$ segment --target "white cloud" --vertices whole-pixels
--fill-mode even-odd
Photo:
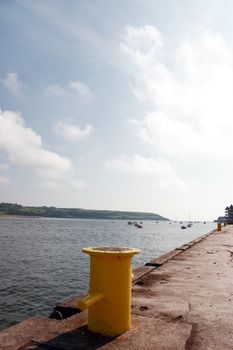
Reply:
[[[89,185],[82,180],[71,179],[71,181],[70,181],[72,186],[77,189],[80,190],[82,190],[86,188],[91,187]]]
[[[11,183],[10,177],[5,175],[0,174],[0,185],[3,185]],[[6,172],[8,170],[9,166],[8,164],[4,163],[0,163],[0,171],[2,172]]]
[[[46,94],[51,95],[61,96],[66,94],[66,93],[65,89],[58,84],[54,84],[52,85],[51,85],[47,87],[46,88]]]
[[[51,180],[46,180],[43,182],[43,186],[48,187],[46,188],[57,190],[61,190],[61,189],[65,190],[67,189],[67,185],[71,187],[73,188],[71,189],[75,189],[80,191],[90,187],[87,183],[82,180],[74,179],[76,178],[71,177],[70,179],[69,177],[68,183],[64,181],[60,182],[55,181]]]
[[[172,187],[181,190],[185,190],[186,186],[182,180],[176,175],[171,165],[167,162],[161,159],[155,159],[151,157],[147,158],[137,154],[136,154],[131,157],[123,156],[107,162],[106,161],[105,165],[108,170],[112,172],[118,172],[144,178],[143,179],[144,182],[146,176],[147,181],[149,181],[155,185],[159,185],[161,187]]]
[[[9,184],[11,181],[9,177],[7,176],[0,175],[0,185],[2,185]]]
[[[209,160],[233,155],[233,125],[232,121],[233,111],[232,95],[233,91],[233,52],[220,35],[207,30],[191,38],[186,35],[181,42],[171,49],[162,38],[156,28],[149,26],[142,27],[127,27],[121,46],[122,52],[127,59],[128,65],[128,73],[131,77],[132,91],[138,101],[144,105],[150,111],[145,113],[139,118],[131,121],[137,135],[145,142],[150,144],[154,147],[156,156],[167,160],[174,157],[184,160],[187,157]]]
[[[130,79],[129,84],[130,91],[141,106],[141,116],[130,120],[133,131],[145,144],[149,145],[152,156],[145,158],[139,155],[123,156],[106,163],[107,170],[117,171],[130,176],[144,177],[144,181],[152,182],[157,186],[192,190],[194,183],[198,181],[206,183],[213,181],[214,191],[223,177],[227,178],[226,183],[232,182],[233,169],[229,164],[229,160],[233,155],[233,125],[232,121],[233,113],[232,97],[233,93],[233,49],[223,39],[220,34],[208,30],[197,33],[191,37],[186,34],[175,44],[167,41],[156,28],[148,25],[140,27],[126,26],[120,47],[124,60],[124,67]],[[228,173],[220,165],[215,173],[210,171],[216,168],[216,164],[224,164],[228,164]],[[194,163],[200,166],[195,168]]]
[[[136,53],[138,60],[143,54],[143,57],[148,56],[155,54],[159,47],[163,46],[163,42],[161,33],[153,26],[149,25],[142,26],[144,27],[139,27],[127,26],[125,31],[125,35],[123,37],[123,41],[120,45],[122,50],[126,52],[127,54],[135,56]]]
[[[94,131],[94,127],[91,125],[87,124],[84,128],[80,128],[79,126],[74,124],[74,123],[67,119],[66,120],[60,121],[56,123],[55,129],[57,132],[59,134],[68,140],[75,140],[77,141],[85,138],[91,135]]]
[[[67,17],[67,11],[62,11],[59,6],[55,7],[47,3],[27,1],[20,1],[22,7],[24,6],[45,21],[51,26],[52,25],[59,29],[62,34],[66,33],[66,35],[71,37],[78,41],[95,48],[99,54],[106,51],[106,43],[97,32],[96,30],[90,27],[90,22],[86,22],[81,12],[75,10],[75,17],[71,6],[70,9],[71,13]]]
[[[35,171],[35,172],[44,183],[48,182],[53,183],[64,183],[72,186],[72,182],[76,180],[72,163],[69,159],[47,149],[43,147],[41,136],[31,129],[32,128],[27,127],[24,120],[20,114],[12,111],[7,111],[1,112],[0,110],[0,150],[6,154],[10,163],[29,167]]]
[[[0,170],[2,171],[3,170],[4,171],[8,169],[9,167],[9,165],[5,163],[0,163]]]
[[[74,81],[71,81],[69,84],[69,88],[74,90],[78,91],[78,92],[81,96],[85,98],[89,98],[92,97],[92,94],[89,88],[82,82],[78,80]]]
[[[62,85],[57,84],[53,84],[46,87],[45,91],[47,95],[51,95],[60,96],[68,95],[72,93],[77,93],[84,99],[89,99],[93,97],[93,95],[91,91],[86,84],[78,80],[73,80],[75,81],[71,81],[66,84]]]
[[[19,97],[23,95],[25,91],[26,86],[23,82],[18,79],[18,77],[17,73],[13,72],[9,72],[4,80],[3,78],[2,81],[5,87],[13,94]]]

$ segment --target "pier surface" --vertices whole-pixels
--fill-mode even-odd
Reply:
[[[233,350],[233,226],[227,226],[220,232],[215,231],[189,243],[150,262],[134,271],[132,306],[132,325],[131,330],[116,338],[109,338],[89,333],[87,329],[87,311],[81,312],[61,321],[42,317],[33,317],[5,330],[0,333],[0,350],[27,350],[36,349],[40,350],[57,349],[62,350],[93,349],[134,349],[173,350],[181,349],[204,350],[210,349]],[[74,298],[59,307],[69,310],[75,309],[78,298]]]

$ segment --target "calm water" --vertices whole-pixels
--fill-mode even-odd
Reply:
[[[89,258],[80,251],[84,246],[98,246],[109,245],[135,247],[142,249],[142,253],[134,258],[133,263],[134,267],[141,265],[158,256],[211,230],[215,227],[215,223],[197,224],[185,230],[180,230],[180,224],[164,222],[157,222],[144,221],[143,229],[138,229],[133,226],[127,225],[127,221],[93,220],[51,219],[38,218],[34,219],[23,218],[19,219],[0,218],[0,330],[31,316],[40,315],[49,315],[56,303],[70,296],[80,294],[88,289]]]

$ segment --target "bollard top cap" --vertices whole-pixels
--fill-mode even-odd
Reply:
[[[105,247],[91,247],[83,248],[82,251],[90,255],[103,255],[122,256],[132,256],[136,254],[138,254],[142,251],[140,249],[124,247],[112,247],[107,246]]]

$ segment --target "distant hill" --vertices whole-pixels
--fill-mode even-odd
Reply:
[[[120,211],[98,210],[93,210],[77,208],[60,208],[43,206],[41,207],[23,206],[18,204],[8,203],[0,203],[0,215],[11,215],[34,216],[43,217],[66,218],[93,219],[103,219],[118,220],[116,219],[125,220],[146,220],[165,221],[170,220],[157,214],[144,212],[132,212]]]

